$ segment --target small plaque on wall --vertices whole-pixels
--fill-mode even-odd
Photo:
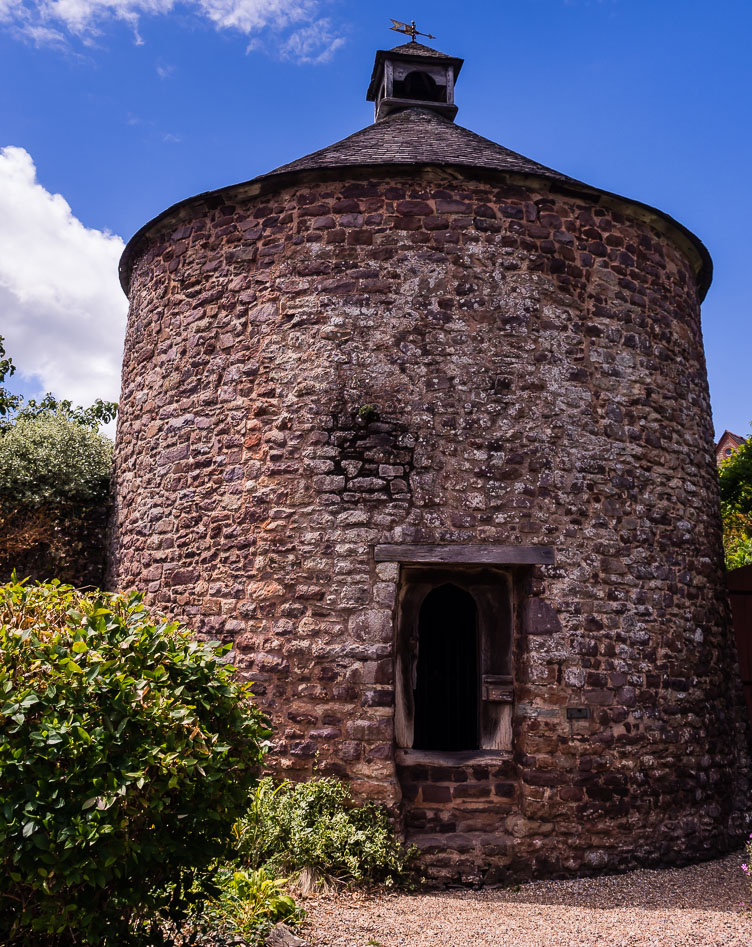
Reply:
[[[483,700],[494,703],[513,703],[513,686],[511,676],[505,675],[484,675],[482,679],[482,696]]]
[[[588,707],[567,707],[566,712],[567,719],[573,720],[582,719],[587,719],[590,715],[590,711]]]

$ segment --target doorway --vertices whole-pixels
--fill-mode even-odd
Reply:
[[[449,582],[430,591],[421,604],[418,621],[418,655],[414,693],[415,721],[413,748],[420,750],[453,751],[476,750],[479,746],[479,711],[478,610],[472,594]]]

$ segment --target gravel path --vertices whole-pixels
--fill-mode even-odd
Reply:
[[[631,947],[752,947],[752,916],[743,913],[741,902],[750,902],[750,893],[740,869],[741,853],[719,860],[680,869],[640,870],[617,876],[525,884],[518,890],[432,891],[411,895],[396,893],[375,895],[353,892],[309,898],[304,905],[309,914],[302,935],[316,947],[403,947]]]

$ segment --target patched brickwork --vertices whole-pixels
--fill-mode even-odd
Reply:
[[[662,224],[545,184],[457,170],[384,168],[275,190],[229,202],[199,200],[154,227],[134,258],[117,449],[112,583],[145,589],[151,601],[186,619],[200,633],[234,640],[240,666],[275,721],[278,770],[295,776],[317,770],[350,778],[357,791],[400,807],[410,836],[418,836],[438,876],[494,879],[664,863],[723,852],[738,834],[745,765],[740,695],[723,582],[717,488],[696,279],[688,258]],[[516,568],[513,750],[455,764],[398,762],[394,744],[394,637],[400,565],[372,559],[377,543],[540,544],[556,548],[556,565]],[[587,707],[589,717],[569,720],[566,708]]]

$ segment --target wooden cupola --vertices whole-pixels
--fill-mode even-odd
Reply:
[[[453,121],[458,110],[454,102],[454,86],[464,60],[449,56],[412,40],[389,51],[378,50],[366,100],[375,102],[375,121],[379,121],[392,113],[412,108],[419,108],[433,111]]]

